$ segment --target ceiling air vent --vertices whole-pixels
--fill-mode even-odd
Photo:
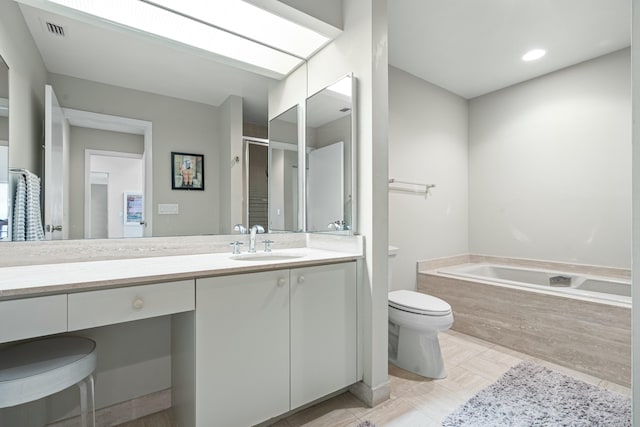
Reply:
[[[64,36],[64,28],[61,26],[54,24],[50,22],[46,22],[46,26],[49,33],[59,36]]]

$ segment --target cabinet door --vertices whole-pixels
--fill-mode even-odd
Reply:
[[[196,426],[247,426],[259,423],[289,410],[289,283],[288,270],[197,279],[196,286]]]
[[[356,382],[357,345],[356,302],[356,277],[355,262],[323,266],[295,269],[291,273],[291,410]]]

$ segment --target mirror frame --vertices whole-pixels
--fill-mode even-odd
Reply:
[[[7,91],[6,98],[0,98],[6,100],[6,106],[0,105],[2,107],[7,109],[7,135],[6,139],[7,155],[6,171],[7,177],[7,193],[6,198],[4,201],[7,211],[6,235],[4,237],[0,237],[0,241],[5,242],[10,242],[12,239],[12,232],[11,228],[13,211],[11,184],[10,161],[9,157],[11,141],[10,116],[10,68],[5,59],[0,54],[0,67],[4,67],[6,70],[6,83]]]

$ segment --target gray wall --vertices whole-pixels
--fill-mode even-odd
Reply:
[[[0,117],[0,140],[4,141],[8,141],[9,135],[9,122],[8,117]]]
[[[214,176],[210,175],[213,180],[209,180],[210,184],[217,187],[219,191],[219,232],[223,234],[230,234],[235,224],[246,223],[245,212],[245,194],[243,171],[243,162],[232,161],[236,156],[243,160],[242,117],[243,113],[242,98],[235,96],[229,96],[219,107],[218,123],[219,131],[216,141],[220,149],[217,161],[218,174]],[[218,178],[218,182],[214,181]]]
[[[470,232],[470,248],[473,253],[629,268],[631,259],[631,121],[630,50],[620,51],[477,98],[470,101],[470,152],[469,156]]]
[[[460,254],[468,252],[468,131],[468,104],[465,99],[394,67],[389,67],[389,177],[399,180],[437,185],[428,196],[389,191],[389,244],[400,248],[392,270],[392,289],[416,289],[416,261]]]
[[[60,103],[64,107],[150,121],[153,125],[153,236],[208,234],[220,232],[220,201],[219,168],[221,164],[228,168],[230,163],[221,161],[220,108],[164,96],[83,80],[61,75],[51,74],[50,79]],[[171,162],[170,155],[172,151],[203,154],[205,162],[205,191],[171,190]],[[157,215],[157,207],[158,203],[178,203],[180,215]]]
[[[0,0],[0,53],[9,67],[10,118],[11,138],[10,144],[9,163],[10,167],[20,167],[28,169],[41,176],[41,163],[42,123],[44,116],[44,87],[46,83],[47,73],[42,59],[36,47],[20,11],[17,3],[9,0]]]

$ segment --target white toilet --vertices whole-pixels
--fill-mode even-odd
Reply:
[[[389,291],[389,359],[391,363],[403,369],[425,377],[434,378],[445,378],[446,374],[437,334],[448,329],[453,325],[453,317],[451,306],[442,299],[419,292],[405,290]],[[389,288],[391,288],[391,275],[393,260],[397,254],[399,248],[389,246]]]

